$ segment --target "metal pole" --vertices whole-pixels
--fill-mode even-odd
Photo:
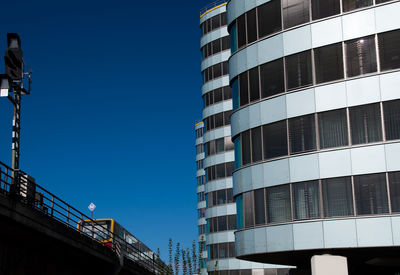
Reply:
[[[22,88],[17,85],[15,85],[14,90],[14,100],[13,117],[12,138],[12,169],[15,171],[19,169],[20,146],[20,127],[21,95],[21,89]]]

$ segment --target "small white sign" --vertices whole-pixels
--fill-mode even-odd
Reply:
[[[89,210],[93,212],[95,209],[96,207],[97,206],[92,203],[90,203],[90,205],[88,207]]]

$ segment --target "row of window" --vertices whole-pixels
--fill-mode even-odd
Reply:
[[[204,144],[204,151],[206,152],[206,156],[210,156],[213,155],[232,150],[234,149],[234,146],[231,140],[231,137],[229,136],[227,137],[220,138],[218,139],[212,140]]]
[[[199,235],[206,234],[206,226],[204,223],[203,225],[199,225],[198,227]]]
[[[329,45],[302,52],[269,62],[245,72],[239,75],[232,83],[233,91],[233,108],[234,110],[240,107],[284,92],[317,84],[353,77],[378,71],[377,56],[379,55],[380,71],[385,71],[400,68],[400,30],[396,30]],[[378,39],[379,51],[375,45],[375,39]]]
[[[197,185],[200,186],[205,184],[205,176],[201,176],[197,177]]]
[[[276,0],[272,0],[247,12],[236,19],[229,28],[229,32],[231,37],[231,47],[233,52],[242,47],[257,40],[282,30],[303,24],[311,21],[336,15],[341,13],[341,6],[344,13],[352,10],[369,6],[385,2],[392,1],[390,0],[301,0]]]
[[[251,227],[273,223],[282,223],[303,220],[354,216],[388,214],[400,212],[400,172],[393,172],[389,173],[384,173],[317,180],[277,186],[254,190],[240,195],[236,197],[237,209],[237,225],[238,229]]]
[[[254,128],[241,133],[234,141],[235,147],[235,152],[236,168],[252,163],[284,156],[330,148],[339,147],[400,139],[400,100],[364,105],[307,115],[284,120]],[[381,116],[381,109],[383,106],[383,119]]]
[[[225,86],[211,91],[203,95],[203,103],[204,107],[207,107],[213,104],[215,104],[223,101],[228,100],[232,98],[232,90],[230,86]]]
[[[206,199],[205,194],[204,192],[199,192],[201,193],[197,193],[198,197],[198,202],[204,201]]]
[[[228,216],[223,216],[215,217],[207,219],[207,233],[213,233],[227,231],[236,229],[236,215],[226,215]]]
[[[203,153],[204,151],[204,146],[201,144],[197,145],[196,146],[196,153],[197,155]]]
[[[201,160],[196,161],[197,170],[203,169],[204,168],[203,159]]]
[[[233,193],[232,188],[228,188],[230,189],[225,189],[209,192],[207,195],[206,193],[206,198],[208,205],[207,204],[208,209],[210,207],[227,204],[228,203],[233,203]]]
[[[209,67],[202,71],[203,84],[204,83],[228,74],[228,61],[224,61],[224,62],[219,63]]]
[[[227,243],[222,243],[207,245],[208,256],[210,260],[219,259],[230,258],[234,258],[236,253],[235,252],[235,243],[233,242],[225,242]]]
[[[198,219],[204,218],[205,216],[205,208],[200,208],[202,209],[198,209]]]
[[[226,12],[219,14],[204,21],[200,26],[200,27],[202,31],[202,35],[204,35],[227,24],[227,21]]]
[[[196,134],[196,139],[201,138],[203,136],[204,132],[204,128],[199,128],[195,130]]]
[[[212,115],[204,119],[204,123],[206,131],[212,130],[223,126],[229,126],[230,124],[230,117],[232,112],[231,110],[219,113]]]
[[[208,167],[205,169],[206,177],[208,182],[214,180],[221,179],[227,177],[231,177],[234,169],[234,162],[225,162],[227,163],[223,163],[216,165]]]
[[[221,52],[226,50],[230,49],[230,41],[229,36],[224,36],[226,37],[219,38],[210,42],[205,45],[200,49],[201,51],[202,58],[204,59],[210,56]]]

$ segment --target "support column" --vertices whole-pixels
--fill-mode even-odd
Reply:
[[[311,258],[311,265],[312,275],[348,275],[347,259],[346,257],[329,255],[316,255]]]

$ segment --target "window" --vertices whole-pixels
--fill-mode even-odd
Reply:
[[[264,98],[284,92],[284,74],[283,59],[279,59],[274,61],[273,61],[260,66],[261,90],[261,97]]]
[[[212,54],[215,54],[221,52],[221,40],[219,39],[215,40],[212,43]]]
[[[250,138],[250,130],[249,130],[242,133],[242,159],[243,165],[249,164],[251,161],[251,157]]]
[[[215,115],[214,114],[215,120],[215,128],[222,127],[224,125],[223,118],[223,113],[219,113]]]
[[[400,139],[400,100],[396,100],[394,101],[385,102],[383,103],[384,115],[384,121],[386,133],[386,138],[387,140],[391,140]]]
[[[312,0],[312,16],[313,20],[315,20],[327,17],[341,13],[340,12],[340,0]]]
[[[231,177],[234,169],[234,162],[230,162],[226,163],[226,177]]]
[[[256,67],[250,70],[249,71],[249,79],[250,97],[250,102],[257,101],[260,99],[259,86],[259,80],[258,67]]]
[[[229,36],[226,36],[222,38],[221,41],[222,47],[222,51],[226,50],[230,48],[230,44],[228,43],[230,43]]]
[[[227,203],[233,203],[233,190],[234,189],[231,188],[227,189]],[[230,164],[232,164],[231,161]]]
[[[253,192],[248,192],[243,194],[243,198],[244,214],[244,219],[245,217],[244,223],[245,227],[253,227],[254,225],[254,220],[253,216],[254,212],[253,197]]]
[[[350,177],[343,177],[341,178],[337,178],[322,180],[322,187],[324,207],[324,217],[333,217],[352,216],[354,215],[353,206],[352,186]]]
[[[212,79],[214,79],[220,77],[222,74],[221,63],[219,63],[214,65],[213,65],[212,69],[213,73]]]
[[[337,43],[335,44],[326,46],[314,49],[315,68],[316,76],[316,82],[319,83],[327,82],[344,78],[343,60],[342,43]],[[327,0],[320,0],[325,1]]]
[[[295,220],[314,219],[320,217],[320,204],[319,189],[319,185],[318,181],[313,181],[309,182],[305,182],[293,184],[293,196],[294,218]]]
[[[238,48],[240,48],[246,44],[246,28],[245,15],[247,14],[243,14],[243,15],[237,18],[237,30],[238,44]]]
[[[237,35],[237,25],[235,21],[231,26],[229,30],[230,37],[231,53],[232,53],[236,52],[238,48]]]
[[[240,168],[242,166],[241,157],[241,137],[239,134],[234,140],[234,152],[235,158],[234,165],[235,163],[234,168],[236,169]]]
[[[310,18],[309,17],[309,0],[282,0],[283,18],[284,28],[288,28],[299,25],[304,23],[309,22]]]
[[[225,111],[224,114],[224,124],[225,126],[230,125],[230,117],[232,112],[230,109],[229,111]]]
[[[238,197],[237,195],[235,202],[236,202],[237,216],[237,229],[242,229],[243,227],[243,195],[239,195]]]
[[[340,110],[336,110],[320,113],[318,115],[319,136],[320,146],[321,149],[339,147],[348,145],[348,137],[347,118],[346,109],[342,109]]]
[[[220,19],[220,15],[217,15],[211,18],[212,25],[212,28],[213,30],[219,28],[221,25]]]
[[[263,128],[263,139],[264,155],[264,159],[269,159],[277,157],[282,156],[288,155],[287,134],[287,126],[286,119],[282,121],[273,123],[262,126]]]
[[[239,93],[238,78],[235,78],[232,83],[232,100],[233,110],[235,110],[239,108]]]
[[[225,151],[235,150],[234,149],[234,145],[232,141],[230,135],[229,137],[225,137],[224,139],[225,147]]]
[[[400,68],[400,30],[391,31],[379,34],[378,35],[379,46],[380,62],[381,69],[382,71]]]
[[[229,215],[227,216],[228,220],[228,230],[235,230],[236,228],[236,215]]]
[[[400,172],[391,172],[393,173],[389,173],[389,180],[390,194],[391,202],[392,212],[397,213],[399,213],[400,211]]]
[[[218,218],[218,231],[226,231],[227,229],[227,217],[225,216],[221,216],[219,217]]]
[[[310,115],[289,119],[289,131],[290,151],[292,154],[306,152],[311,151],[316,149],[315,117],[314,114]]]
[[[266,189],[259,189],[254,191],[254,200],[255,220],[255,225],[265,224],[265,203],[264,190]]]
[[[357,213],[359,215],[378,214],[389,213],[386,183],[386,177],[384,173],[380,174],[365,175],[359,176],[355,176],[354,179],[355,196]]]
[[[214,103],[217,103],[222,101],[223,99],[222,92],[222,88],[218,88],[220,89],[217,89],[213,91],[214,99]]]
[[[247,72],[240,74],[239,77],[239,86],[240,102],[240,106],[242,106],[248,104],[249,101],[248,96],[248,79]]]
[[[346,61],[347,69],[346,73],[348,77],[351,77],[365,74],[375,72],[377,71],[376,53],[374,36],[369,36],[345,42],[346,56]]]
[[[256,162],[262,160],[262,148],[261,131],[261,127],[258,127],[251,130],[252,151],[252,162]]]
[[[373,1],[371,0],[342,0],[343,2],[343,11],[345,12],[360,8],[366,7],[372,5],[373,3]]]
[[[287,75],[286,73],[287,88],[290,89],[298,88],[310,85],[312,84],[312,76],[311,55],[311,51],[306,51],[300,53],[289,56],[285,58],[286,62],[286,69]]]
[[[350,124],[352,144],[361,144],[382,141],[381,116],[380,107],[379,103],[375,103],[377,104],[364,105],[350,108]]]
[[[282,222],[286,222],[291,221],[292,217],[291,216],[290,190],[289,185],[279,186],[275,187],[267,188],[267,200],[268,218],[268,222],[271,223]]]
[[[253,42],[257,40],[257,28],[256,13],[256,9],[253,9],[248,12],[247,13],[247,41],[249,43]]]
[[[229,248],[229,258],[234,258],[236,256],[235,249],[235,244],[234,242],[230,242],[229,244],[228,242]],[[230,275],[234,275],[234,272],[233,274],[231,270],[230,272]]]
[[[224,138],[220,138],[220,139],[215,140],[216,153],[218,154],[219,153],[224,151]]]
[[[227,100],[232,98],[232,91],[231,87],[227,86],[226,86],[222,88],[224,89],[223,90],[224,100]]]
[[[281,21],[281,9],[280,0],[272,0],[262,5],[257,8],[258,16],[258,32],[260,38],[276,32],[282,30]]]
[[[225,164],[223,163],[221,164],[216,165],[216,178],[219,179],[224,178],[225,176]]]

